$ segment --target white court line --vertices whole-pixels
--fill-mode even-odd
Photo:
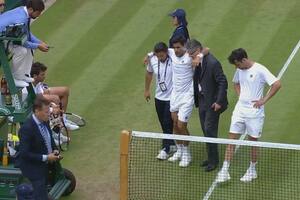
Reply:
[[[281,78],[287,69],[292,60],[296,54],[300,47],[300,39],[297,44],[293,50],[289,57],[282,68],[281,69],[277,77],[278,79],[282,79]],[[218,185],[217,180],[216,182],[217,176],[216,178],[210,187],[203,199],[204,200],[208,200],[216,187]],[[243,134],[240,138],[239,140],[244,140],[246,136],[246,134]],[[236,146],[235,150],[235,154],[236,153],[240,146]],[[270,91],[269,89],[268,93]]]

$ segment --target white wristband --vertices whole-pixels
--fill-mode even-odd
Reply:
[[[205,56],[201,53],[200,52],[197,56],[197,57],[202,58]]]

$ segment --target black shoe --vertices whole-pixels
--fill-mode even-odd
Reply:
[[[217,164],[209,164],[205,167],[205,171],[208,172],[215,170],[218,166]]]
[[[210,161],[206,160],[202,162],[200,166],[202,167],[206,167],[209,163],[209,162]]]

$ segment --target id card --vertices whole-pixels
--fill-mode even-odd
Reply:
[[[166,82],[162,82],[158,84],[160,85],[159,86],[162,92],[166,92],[167,91],[167,87],[165,83]]]

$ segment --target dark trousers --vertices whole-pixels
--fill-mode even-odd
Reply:
[[[205,137],[209,137],[216,138],[218,137],[218,128],[220,112],[216,112],[212,109],[203,109],[199,107],[199,116],[202,129]],[[217,164],[219,163],[218,144],[208,143],[206,144],[208,157],[208,162],[212,164]]]
[[[46,177],[41,177],[41,179],[35,180],[30,180],[31,183],[33,187],[33,195],[35,200],[48,200],[48,196],[47,185]]]
[[[156,110],[163,133],[168,134],[172,134],[173,132],[173,122],[171,117],[170,106],[170,101],[165,101],[159,100],[155,98],[155,104]],[[170,145],[175,145],[175,144],[174,140],[163,139],[162,146],[162,147],[166,149],[164,150],[168,153],[170,149]]]

